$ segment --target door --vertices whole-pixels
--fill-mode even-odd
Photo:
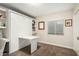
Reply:
[[[75,14],[73,20],[73,38],[74,36],[73,44],[74,48],[73,46],[74,50],[78,53],[79,56],[79,12]]]

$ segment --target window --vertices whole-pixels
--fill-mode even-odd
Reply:
[[[63,35],[65,33],[63,33],[64,21],[62,20],[57,20],[55,21],[48,21],[48,34],[59,35]]]

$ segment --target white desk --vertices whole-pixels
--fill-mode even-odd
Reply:
[[[37,41],[38,37],[36,36],[26,36],[24,37],[23,35],[22,37],[18,37],[24,39],[25,39],[30,41],[31,47],[31,53],[33,53],[36,49],[37,51]],[[26,42],[26,44],[27,44],[27,43]]]

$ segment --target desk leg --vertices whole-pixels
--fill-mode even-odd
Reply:
[[[33,53],[36,49],[37,51],[37,39],[35,39],[31,41],[31,53]]]

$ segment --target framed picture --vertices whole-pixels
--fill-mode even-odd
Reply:
[[[68,19],[66,20],[65,21],[65,26],[67,27],[71,27],[72,25],[72,19]]]
[[[38,29],[40,30],[44,30],[45,28],[45,22],[44,21],[40,21],[39,23],[38,21]]]
[[[32,30],[35,31],[35,20],[32,20]]]

